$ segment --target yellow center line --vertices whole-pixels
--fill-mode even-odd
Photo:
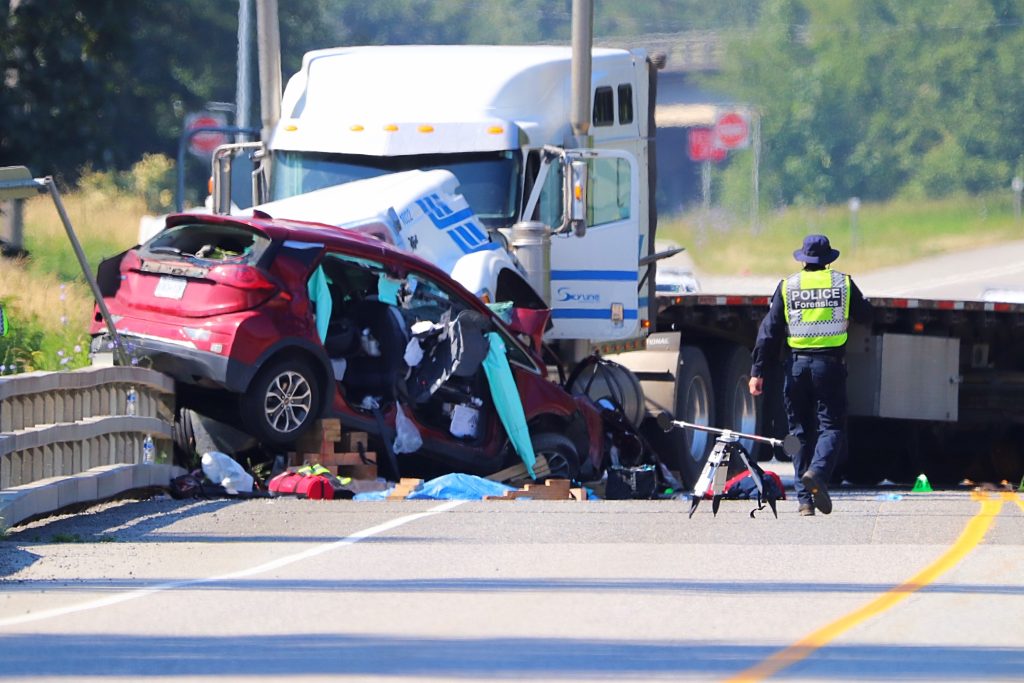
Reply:
[[[983,493],[976,493],[971,496],[982,504],[978,513],[968,522],[960,536],[947,551],[934,562],[908,580],[896,586],[862,607],[809,634],[798,641],[727,680],[734,683],[756,681],[769,677],[803,660],[858,624],[891,608],[915,592],[928,585],[952,568],[980,543],[1000,511],[1004,502],[1002,498],[990,499]],[[1017,500],[1018,505],[1024,506],[1021,501]]]

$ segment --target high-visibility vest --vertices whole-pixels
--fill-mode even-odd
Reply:
[[[838,347],[846,344],[849,319],[850,293],[851,288],[849,276],[837,271],[825,269],[813,271],[801,271],[783,281],[782,291],[785,307],[785,317],[788,328],[788,345],[795,349],[817,349]]]

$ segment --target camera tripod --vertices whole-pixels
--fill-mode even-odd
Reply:
[[[717,434],[714,446],[702,471],[695,484],[691,497],[691,506],[689,512],[691,519],[701,501],[710,489],[712,496],[712,511],[716,516],[722,499],[731,457],[736,456],[740,459],[750,473],[758,492],[758,508],[750,513],[751,517],[767,503],[777,519],[776,498],[772,495],[767,495],[765,491],[763,470],[750,456],[739,440],[748,439],[767,444],[775,448],[782,448],[785,453],[791,456],[799,449],[799,441],[795,436],[789,435],[782,440],[709,427],[672,419],[666,412],[658,416],[658,424],[665,431],[678,427]]]

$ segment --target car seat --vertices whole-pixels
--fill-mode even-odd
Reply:
[[[411,337],[403,317],[396,307],[374,300],[363,300],[352,308],[352,317],[359,332],[366,329],[379,345],[380,355],[376,356],[359,353],[351,356],[342,382],[352,398],[367,396],[380,397],[387,400],[395,400],[398,383],[406,373],[404,358],[405,349]]]

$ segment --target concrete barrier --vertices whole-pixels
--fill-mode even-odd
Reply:
[[[174,415],[174,382],[164,374],[138,367],[91,367],[69,372],[39,372],[0,377],[0,526],[10,526],[29,518],[73,505],[106,499],[131,489],[166,485],[181,469],[172,467],[173,448],[171,438]],[[147,435],[153,439],[157,456],[155,463],[143,463],[142,445]]]

